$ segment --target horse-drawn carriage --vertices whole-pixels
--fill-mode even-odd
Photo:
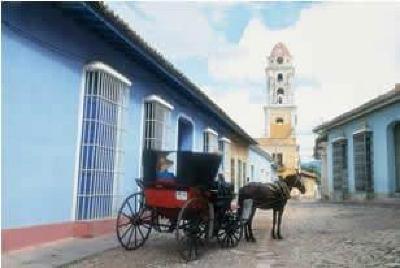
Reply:
[[[236,210],[231,209],[231,203],[234,197],[234,193],[231,187],[221,179],[215,180],[221,160],[221,156],[217,154],[188,152],[172,152],[145,150],[143,154],[143,180],[136,180],[142,190],[127,197],[119,210],[117,220],[117,237],[122,246],[128,250],[133,250],[143,246],[151,231],[174,233],[180,253],[187,262],[198,257],[199,250],[209,239],[216,237],[221,247],[235,247],[242,237],[242,229],[244,218],[248,218],[251,210],[251,204],[245,204],[246,208],[240,213]]]

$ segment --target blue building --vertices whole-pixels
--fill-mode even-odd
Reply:
[[[278,179],[277,172],[277,166],[271,156],[265,151],[256,145],[251,145],[249,148],[248,162],[249,162],[248,170],[247,174],[249,174],[248,181],[253,182],[261,182],[265,183],[272,182]]]
[[[90,236],[114,230],[114,219],[118,206],[126,195],[135,191],[137,187],[134,179],[141,176],[141,153],[144,148],[169,150],[220,151],[224,158],[223,172],[230,174],[230,163],[229,146],[230,142],[247,147],[256,142],[232,120],[195,85],[146,43],[104,5],[98,2],[20,3],[3,2],[2,7],[2,125],[3,132],[2,165],[2,245],[5,250],[13,249],[70,236]]]
[[[376,98],[315,128],[314,132],[318,134],[316,142],[316,154],[322,161],[321,175],[322,197],[334,200],[342,200],[346,199],[361,200],[372,198],[385,198],[400,197],[400,84],[396,84],[395,88]]]

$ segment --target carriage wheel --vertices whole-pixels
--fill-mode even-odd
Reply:
[[[238,216],[236,213],[231,212],[227,212],[223,218],[219,229],[217,235],[217,239],[220,245],[225,248],[229,248],[237,246],[243,234],[243,229]]]
[[[138,192],[127,197],[124,201],[118,213],[116,229],[117,233],[117,237],[121,245],[127,250],[134,250],[140,247],[144,244],[148,237],[151,231],[152,225],[152,211],[144,206],[144,196],[142,192]]]
[[[184,260],[189,261],[197,259],[200,254],[201,248],[205,243],[205,241],[208,237],[209,223],[210,219],[209,208],[208,204],[202,200],[198,199],[192,199],[187,201],[180,211],[178,215],[175,232],[176,236],[176,239],[178,243],[179,251]],[[193,204],[200,205],[204,202],[203,209],[193,209]]]

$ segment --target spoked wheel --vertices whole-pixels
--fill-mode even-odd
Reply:
[[[140,247],[144,244],[148,237],[151,231],[152,225],[152,211],[144,206],[144,196],[142,192],[141,192],[130,195],[126,198],[118,212],[116,229],[117,233],[117,237],[121,245],[127,250],[134,250]]]
[[[209,207],[207,203],[199,199],[192,199],[187,201],[181,209],[179,213],[178,218],[176,225],[176,238],[178,245],[180,254],[185,261],[189,261],[197,259],[201,252],[206,241],[208,237],[208,231],[210,227],[210,218],[211,220]]]
[[[230,211],[228,211],[224,216],[221,223],[220,227],[217,233],[217,239],[220,245],[225,248],[229,248],[237,246],[242,237],[243,233],[243,229],[238,216],[237,213],[234,213]]]

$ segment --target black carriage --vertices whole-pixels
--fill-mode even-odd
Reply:
[[[144,176],[142,180],[137,180],[141,190],[127,197],[119,210],[117,220],[117,237],[122,246],[128,250],[134,250],[142,246],[148,238],[151,231],[174,233],[179,246],[180,253],[185,260],[189,261],[198,257],[200,249],[212,238],[216,238],[222,247],[233,247],[238,244],[242,236],[242,231],[243,215],[248,213],[242,213],[240,217],[237,210],[231,209],[231,203],[234,198],[234,192],[231,186],[220,177],[216,180],[216,175],[220,166],[221,158],[220,154],[189,152],[172,152],[145,150],[143,154],[143,172]],[[248,212],[252,208],[247,208],[243,211]]]

